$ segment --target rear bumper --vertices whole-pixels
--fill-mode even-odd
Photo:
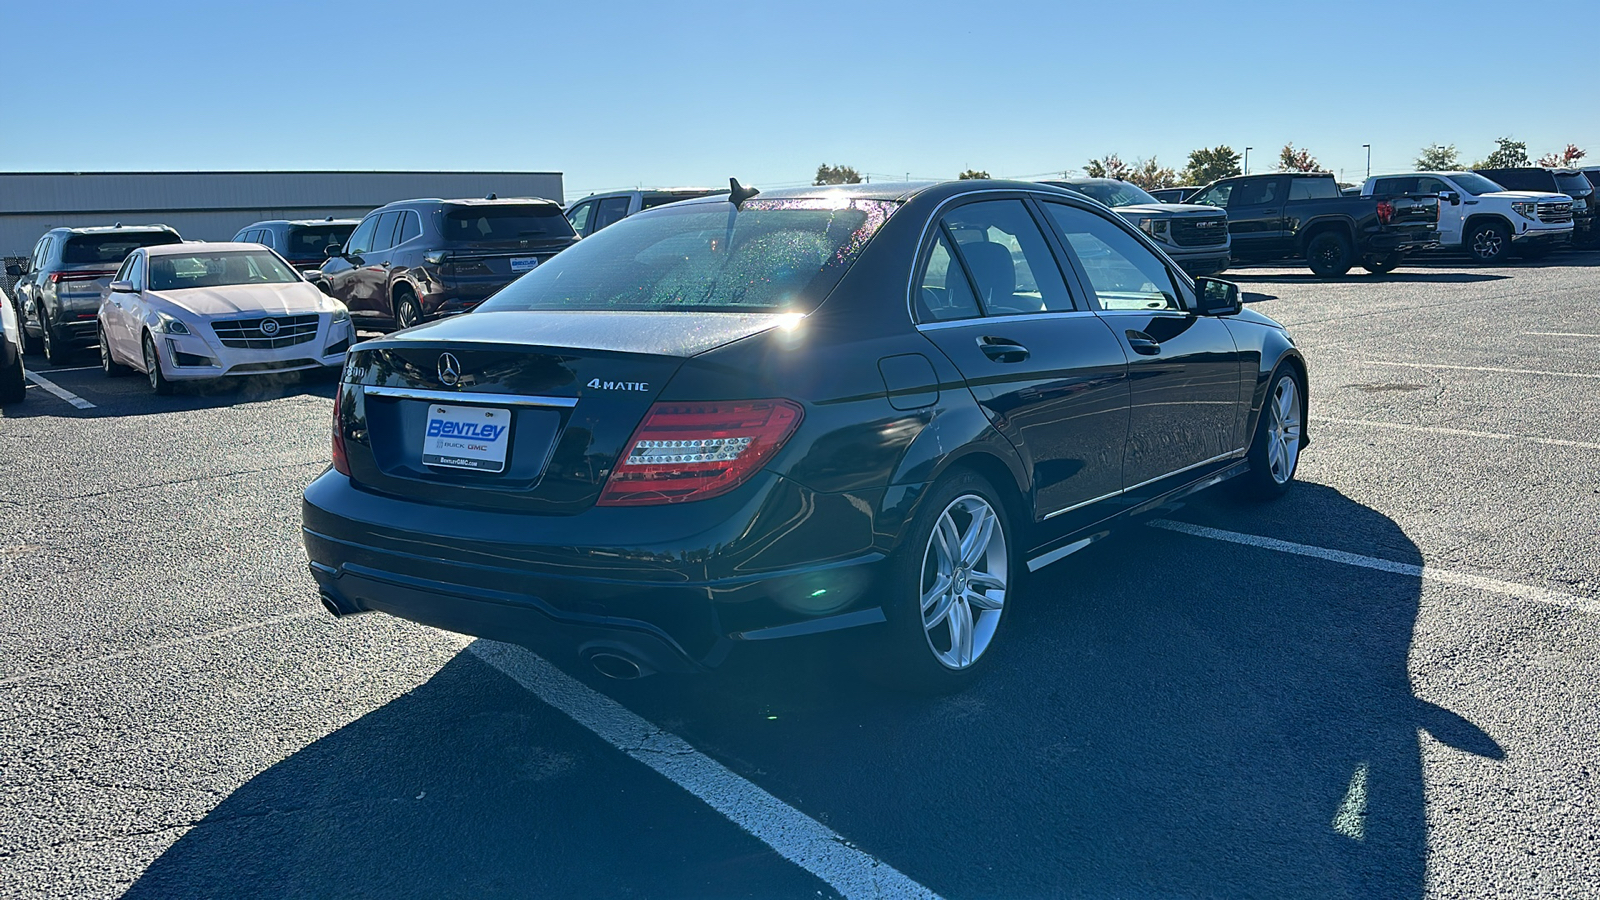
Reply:
[[[303,534],[313,576],[325,597],[344,612],[379,611],[434,627],[491,639],[587,654],[617,651],[657,671],[695,671],[717,666],[737,643],[816,633],[884,621],[873,590],[886,558],[872,546],[874,532],[860,495],[815,495],[776,475],[764,474],[737,493],[745,498],[724,507],[712,501],[667,508],[595,509],[569,517],[446,508],[364,491],[330,470],[306,488],[303,504]],[[653,514],[647,527],[637,527],[642,513]],[[797,523],[795,508],[813,512]]]

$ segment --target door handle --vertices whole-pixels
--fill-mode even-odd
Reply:
[[[1158,355],[1161,351],[1160,343],[1144,332],[1132,330],[1127,330],[1126,335],[1130,347],[1137,353],[1144,355]]]
[[[1008,339],[989,336],[977,337],[977,343],[984,354],[991,360],[1002,363],[1018,363],[1027,360],[1030,355],[1030,351],[1022,345]]]

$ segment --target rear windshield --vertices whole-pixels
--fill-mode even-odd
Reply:
[[[325,256],[324,248],[330,245],[343,245],[356,227],[356,223],[346,224],[290,227],[285,255],[291,259],[312,258],[320,260]]]
[[[172,232],[160,231],[143,232],[118,232],[114,234],[99,234],[75,236],[68,239],[62,253],[62,264],[120,264],[129,252],[141,247],[180,243],[182,238]]]
[[[764,200],[746,201],[737,211],[726,201],[665,208],[624,220],[576,244],[510,285],[479,307],[482,311],[555,310],[808,312],[818,305],[898,205],[890,201],[851,199]]]
[[[1554,176],[1560,192],[1573,196],[1592,193],[1592,187],[1587,178],[1581,173],[1576,172],[1572,173],[1559,173]]]
[[[523,206],[509,205],[446,208],[443,218],[444,239],[448,241],[470,243],[497,243],[548,240],[573,237],[575,233],[559,206],[540,204]]]
[[[297,282],[301,280],[298,274],[286,266],[273,253],[259,251],[231,251],[151,256],[149,260],[149,290],[162,291],[201,287]]]
[[[1081,182],[1069,184],[1070,189],[1080,192],[1109,207],[1119,207],[1133,205],[1142,205],[1161,202],[1137,186],[1126,182]]]

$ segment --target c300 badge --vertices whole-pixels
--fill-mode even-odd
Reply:
[[[647,382],[606,381],[596,378],[587,383],[587,387],[598,390],[629,391],[647,391],[649,387]]]

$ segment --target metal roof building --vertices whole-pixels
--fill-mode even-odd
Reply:
[[[423,197],[472,198],[494,193],[503,198],[530,197],[563,201],[562,174],[557,172],[460,172],[218,171],[194,172],[0,173],[0,257],[28,256],[40,236],[52,227],[158,223],[174,226],[185,239],[228,240],[244,225],[267,219],[354,218],[391,201]]]

